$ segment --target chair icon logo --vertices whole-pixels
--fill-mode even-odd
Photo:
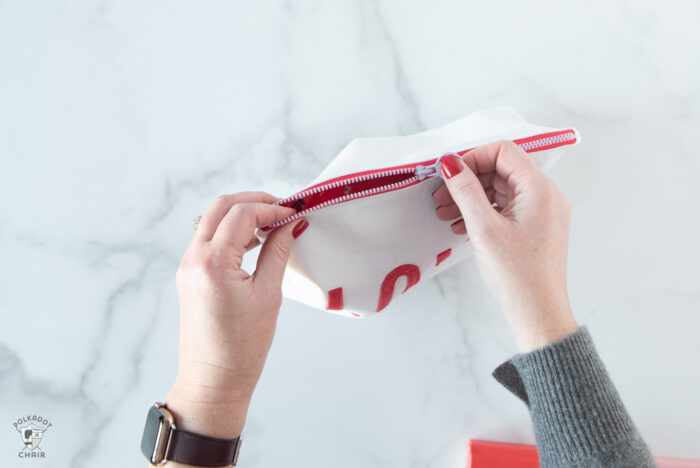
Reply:
[[[44,433],[53,425],[47,419],[36,415],[32,415],[19,418],[12,424],[20,435],[24,444],[24,448],[18,454],[19,458],[45,458],[45,452],[39,446],[43,439]]]

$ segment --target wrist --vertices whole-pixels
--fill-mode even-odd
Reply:
[[[240,436],[244,425],[250,400],[250,396],[243,395],[234,397],[228,392],[223,393],[215,388],[208,388],[176,382],[166,396],[165,403],[167,407],[173,414],[178,428],[184,430],[207,436],[225,439],[232,439]]]
[[[220,358],[208,361],[201,359],[186,359],[181,356],[178,368],[178,373],[174,387],[182,393],[192,399],[202,399],[206,398],[209,403],[222,404],[237,403],[250,400],[259,379],[261,372],[260,366],[235,366],[236,358]]]
[[[517,304],[510,304],[504,308],[505,314],[520,353],[526,353],[558,341],[575,332],[579,327],[572,312],[567,295],[558,295],[543,299],[522,301]]]
[[[514,332],[516,342],[519,352],[526,353],[542,348],[565,338],[578,330],[579,326],[573,317],[572,318],[555,322],[549,322],[538,327],[528,327]]]

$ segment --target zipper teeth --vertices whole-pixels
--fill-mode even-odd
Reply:
[[[568,132],[563,134],[557,135],[522,143],[519,145],[522,149],[526,151],[538,148],[568,141],[575,139],[576,137],[574,132]]]
[[[334,199],[328,200],[322,203],[307,209],[298,212],[291,216],[270,225],[269,228],[276,228],[291,222],[314,211],[324,208],[328,206],[363,197],[397,189],[417,181],[419,179],[415,176],[408,179],[383,186],[369,189],[363,191],[350,194]],[[344,185],[356,182],[358,180],[368,180],[389,175],[393,175],[412,172],[412,169],[402,169],[389,171],[382,173],[372,174],[372,177],[361,177],[344,180],[342,184],[338,183],[323,187],[323,189],[333,188],[339,185]],[[296,196],[292,198],[304,198]],[[281,201],[277,203],[282,203],[285,201]],[[310,194],[317,192],[309,192]]]
[[[339,203],[396,189],[420,180],[415,176],[408,179],[388,185],[369,189],[326,201],[320,204],[298,212],[291,216],[265,227],[271,229],[279,227],[317,210]],[[413,173],[417,170],[413,167],[395,169],[353,177],[348,179],[339,180],[326,185],[321,185],[285,198],[274,203],[276,205],[281,205],[285,203],[319,193],[326,190],[352,184],[361,181],[366,181],[378,178],[401,174]],[[529,151],[544,147],[573,140],[577,137],[573,131],[561,134],[525,142],[518,145],[525,151]]]
[[[298,193],[274,203],[274,204],[279,205],[286,203],[290,201],[303,198],[329,189],[338,188],[336,187],[352,184],[361,181],[365,181],[387,176],[410,173],[416,170],[413,168],[401,168],[359,176],[348,179],[337,181],[327,185],[323,185]],[[342,197],[336,200],[339,200],[345,197]]]

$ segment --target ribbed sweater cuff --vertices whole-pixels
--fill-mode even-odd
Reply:
[[[534,351],[517,356],[494,371],[494,376],[516,394],[524,391],[525,395],[518,395],[529,405],[533,420],[542,466],[571,466],[586,465],[585,461],[602,456],[612,462],[618,449],[630,444],[637,446],[641,444],[643,449],[637,452],[639,466],[653,466],[651,456],[639,436],[595,349],[587,329],[584,327],[560,341]]]

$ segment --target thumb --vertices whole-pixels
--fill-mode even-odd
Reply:
[[[305,231],[309,224],[307,220],[302,218],[302,219],[286,225],[277,229],[268,236],[261,249],[257,262],[255,273],[255,282],[262,282],[266,287],[273,288],[280,288],[287,263],[294,240]]]
[[[468,232],[472,232],[488,223],[492,222],[497,213],[493,208],[478,178],[459,156],[452,154],[441,158],[441,168],[446,186],[463,217]]]

